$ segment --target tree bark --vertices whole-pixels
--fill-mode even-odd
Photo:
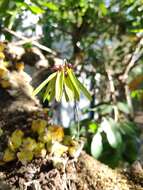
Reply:
[[[46,158],[41,158],[35,159],[31,162],[26,165],[22,165],[17,161],[12,162],[2,166],[0,166],[0,189],[4,190],[7,189],[17,189],[24,190],[28,189],[37,190],[91,190],[143,190],[143,171],[141,163],[137,162],[131,168],[118,170],[114,170],[96,160],[84,152],[82,152],[77,160],[71,159],[69,158],[65,165],[65,168],[63,167],[58,168],[53,165],[50,159]],[[29,127],[29,122],[31,122],[35,117],[40,118],[46,118],[47,120],[47,116],[44,111],[44,110],[36,98],[33,98],[31,92],[32,86],[24,80],[23,74],[13,72],[11,75],[15,84],[16,82],[18,86],[14,89],[6,89],[0,88],[0,126],[4,131],[5,137],[15,129],[18,128],[25,130]],[[7,139],[1,137],[0,146],[0,155],[3,152]]]

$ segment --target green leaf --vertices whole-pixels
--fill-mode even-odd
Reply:
[[[99,7],[101,11],[104,16],[107,14],[107,9],[104,3],[102,1],[99,5]]]
[[[143,28],[139,28],[141,29],[130,29],[130,32],[137,33],[142,33],[143,32]]]
[[[53,85],[53,88],[51,92],[49,97],[48,98],[49,101],[52,101],[54,99],[55,95],[55,85],[56,79]]]
[[[88,91],[77,78],[77,83],[83,94],[91,101],[92,99],[92,97]]]
[[[130,112],[130,110],[127,104],[128,103],[118,102],[117,106],[119,110],[123,112],[124,113],[129,114]]]
[[[73,74],[72,70],[71,69],[67,69],[67,73],[69,77],[74,88],[75,97],[78,101],[80,96],[80,91],[78,90],[80,90],[76,82],[75,78],[76,78]]]
[[[72,101],[75,99],[74,90],[74,88],[70,80],[68,74],[66,77],[65,75],[64,84],[65,92],[69,100]]]
[[[131,92],[131,97],[137,99],[137,100],[141,100],[143,95],[143,90],[141,89],[137,89],[139,90],[135,90]]]
[[[127,121],[120,123],[120,127],[119,128],[122,134],[124,135],[135,136],[136,134],[136,129],[135,131],[136,126],[135,123]]]
[[[31,11],[32,13],[37,14],[41,14],[45,12],[44,10],[37,6],[28,6],[28,7]]]
[[[128,137],[128,139],[125,145],[125,149],[124,156],[128,162],[132,163],[133,162],[137,159],[138,155],[138,144],[137,139],[130,137]]]
[[[46,91],[45,91],[43,100],[44,102],[47,98],[47,100],[51,100],[54,98],[52,97],[54,93],[52,92],[55,91],[55,83],[56,79],[55,81],[56,77],[55,77],[51,80],[50,81],[48,84]]]
[[[51,10],[54,11],[58,11],[58,7],[55,3],[51,2],[47,2],[43,4],[45,6]]]
[[[104,119],[102,123],[101,122],[101,127],[102,129],[105,133],[107,137],[107,139],[109,143],[112,148],[116,148],[121,144],[122,140],[121,135],[117,127],[116,125],[115,127],[115,122],[111,119],[110,121],[105,118]]]
[[[8,6],[9,8],[10,1],[8,0],[2,0],[4,1],[0,1],[0,13],[3,12],[7,11]]]
[[[97,159],[97,157],[98,159],[101,154],[103,150],[102,137],[100,133],[98,131],[93,137],[91,144],[91,155]]]
[[[75,76],[72,70],[70,69],[68,69],[68,73],[73,84],[77,91],[78,90],[79,92],[79,88],[85,96],[86,96],[91,102],[92,98],[90,94],[87,90],[80,82]]]
[[[100,105],[94,108],[88,110],[91,111],[93,111],[98,113],[99,114],[103,115],[110,114],[113,110],[113,105],[106,104]]]
[[[43,97],[43,102],[47,101],[45,100],[47,99],[48,101],[50,94],[52,85],[51,87],[51,81],[49,82]]]
[[[62,97],[63,89],[64,75],[64,71],[62,70],[63,71],[58,71],[56,81],[56,83],[55,87],[56,85],[55,92],[55,97],[57,102],[61,102],[60,101]]]
[[[18,2],[23,3],[23,0],[15,0],[15,2]]]
[[[34,96],[40,92],[48,83],[48,82],[54,78],[57,74],[57,72],[56,72],[52,74],[44,81],[33,91],[33,96]]]
[[[94,122],[95,123],[90,123],[88,127],[88,132],[93,133],[95,133],[98,127],[98,125]]]
[[[66,102],[69,102],[69,98],[65,90],[63,93],[63,97],[65,98]]]

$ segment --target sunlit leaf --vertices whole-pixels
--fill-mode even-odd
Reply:
[[[119,133],[118,129],[115,128],[118,126],[114,126],[115,123],[106,119],[105,117],[102,123],[101,122],[101,127],[102,129],[105,133],[107,137],[107,139],[108,141],[111,146],[111,147],[116,148],[120,145],[121,141],[122,141],[120,131]]]
[[[64,82],[64,86],[66,94],[69,100],[72,101],[75,99],[74,88],[71,81],[70,82],[69,76],[65,76]]]
[[[48,132],[49,132],[51,136],[51,140],[54,141],[62,142],[61,141],[63,140],[64,136],[64,131],[62,127],[57,125],[52,125],[48,127]]]
[[[62,143],[67,146],[75,146],[77,142],[70,136],[66,135],[65,135],[63,139]]]
[[[22,146],[23,150],[28,151],[33,151],[36,147],[36,143],[35,139],[31,138],[32,137],[28,137],[24,139],[23,140]]]
[[[91,152],[92,156],[93,156],[97,159],[101,154],[103,149],[102,138],[101,134],[97,132],[93,137],[92,139],[91,146]]]
[[[69,146],[68,148],[68,152],[70,156],[71,157],[78,158],[83,148],[84,143],[82,144],[81,142],[81,144],[77,142],[76,143],[74,146]]]
[[[0,67],[0,79],[5,79],[8,75],[8,70],[3,67]]]
[[[8,143],[8,147],[13,151],[14,151],[21,146],[24,134],[23,131],[22,131],[18,129],[14,131],[9,139]]]
[[[24,164],[25,164],[33,159],[34,153],[32,151],[22,150],[21,151],[17,153],[18,160],[20,161]]]
[[[58,101],[58,103],[61,99],[63,91],[63,87],[64,77],[64,71],[58,71],[56,80],[55,95],[56,101]]]
[[[107,14],[107,9],[104,3],[102,1],[99,5],[100,10],[104,16],[105,15]]]
[[[51,2],[47,2],[43,4],[45,6],[51,10],[54,11],[58,11],[58,7],[55,3]]]
[[[141,28],[139,29],[130,29],[130,32],[137,33],[142,33],[143,31],[143,29]]]
[[[6,45],[4,43],[0,42],[0,52],[1,52],[5,49]]]
[[[15,152],[14,152],[8,148],[4,151],[3,160],[5,162],[9,162],[15,160],[16,158]]]
[[[41,14],[45,12],[44,10],[37,6],[31,5],[27,7],[35,14]]]
[[[43,143],[47,143],[52,141],[52,137],[50,132],[49,131],[45,131],[39,135],[38,140]]]
[[[38,142],[35,149],[34,150],[34,156],[39,157],[45,157],[46,153],[47,152],[45,148],[45,144],[40,142]]]
[[[88,132],[95,133],[98,127],[99,126],[95,123],[90,123],[88,127]]]
[[[143,96],[143,90],[141,89],[137,89],[139,90],[135,90],[131,92],[131,97],[133,98],[137,98],[135,99],[141,100]]]
[[[47,100],[45,99],[49,100],[51,96],[52,94],[53,96],[53,91],[55,91],[55,85],[56,79],[55,81],[56,77],[54,77],[54,78],[50,80],[48,84],[45,92],[43,97],[43,101]]]
[[[33,132],[37,132],[39,135],[44,132],[47,125],[47,121],[43,119],[36,119],[38,120],[34,120],[33,119],[31,128]]]
[[[79,100],[80,94],[80,90],[75,79],[75,75],[74,77],[73,73],[71,69],[67,69],[67,73],[69,77],[74,88],[74,91],[76,99]]]
[[[90,94],[87,90],[82,84],[75,76],[72,70],[70,69],[68,69],[68,73],[73,84],[77,91],[78,90],[80,89],[85,96],[86,96],[91,102],[92,98]]]
[[[44,81],[34,90],[33,95],[34,96],[40,92],[48,83],[48,82],[54,78],[57,74],[57,72],[53,73]]]
[[[50,153],[56,157],[61,157],[63,154],[64,153],[68,151],[68,147],[64,145],[63,145],[60,143],[56,141],[51,145],[51,152]]]

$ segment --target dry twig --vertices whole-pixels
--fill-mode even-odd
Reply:
[[[54,55],[57,55],[57,53],[53,50],[43,45],[42,45],[38,42],[33,40],[33,41],[30,40],[31,43],[36,46],[40,49],[45,51]],[[7,32],[20,39],[27,41],[29,41],[29,39],[25,37],[18,34],[18,33],[7,28],[2,29],[6,32]]]

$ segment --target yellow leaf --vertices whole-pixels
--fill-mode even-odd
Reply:
[[[52,141],[56,141],[61,142],[63,140],[64,136],[64,131],[62,127],[57,125],[52,125],[48,127],[48,130],[51,135],[51,137]]]
[[[16,156],[14,152],[8,148],[4,151],[3,160],[4,162],[8,162],[12,161],[16,159]]]
[[[32,160],[34,155],[32,151],[22,150],[21,151],[17,153],[18,160],[22,162],[24,164],[25,164],[30,161]]]
[[[23,131],[22,131],[18,129],[14,131],[9,139],[8,143],[8,147],[13,151],[14,151],[21,146],[24,134]]]
[[[44,143],[39,142],[39,144],[38,142],[34,151],[34,155],[37,157],[45,157],[46,156],[46,152],[48,151],[46,151]]]
[[[3,67],[0,67],[0,78],[2,78],[2,79],[6,77],[8,72],[8,70]]]
[[[3,89],[4,88],[9,88],[11,85],[9,81],[10,80],[1,80],[0,83]]]
[[[23,150],[28,151],[33,151],[36,147],[36,143],[35,139],[30,138],[32,137],[28,137],[24,139],[23,138],[22,148]]]
[[[71,146],[76,146],[77,145],[77,141],[74,140],[74,138],[73,140],[71,136],[65,135],[62,142],[64,145]]]
[[[52,148],[52,141],[48,141],[46,144],[46,148],[49,154],[50,152],[51,154]]]
[[[4,43],[0,42],[0,52],[1,52],[5,49],[6,45]]]
[[[34,120],[33,119],[31,128],[33,132],[37,132],[39,135],[44,132],[47,125],[47,121],[43,119],[36,119],[38,120]]]
[[[57,157],[61,157],[62,155],[68,151],[68,147],[59,143],[60,142],[55,141],[52,145],[51,148],[51,152],[50,152],[53,156]]]
[[[38,140],[44,143],[46,143],[50,141],[51,141],[52,137],[50,132],[47,130],[46,131],[40,134]]]
[[[24,69],[24,63],[20,62],[16,63],[16,68],[18,72],[25,70]]]
[[[81,143],[75,142],[77,143],[73,146],[69,146],[68,148],[68,152],[70,156],[75,158],[79,157],[80,154],[84,146],[84,141],[79,142]]]
[[[0,52],[0,59],[4,59],[5,57],[4,53]]]

